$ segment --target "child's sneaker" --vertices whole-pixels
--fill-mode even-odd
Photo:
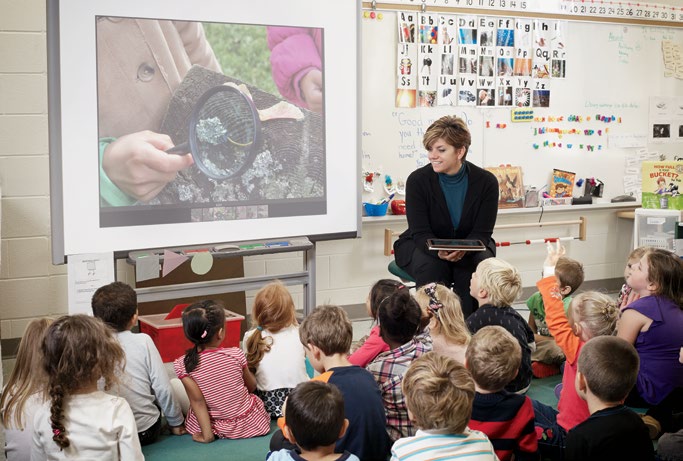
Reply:
[[[656,419],[649,415],[641,415],[642,419],[645,424],[647,428],[649,433],[650,439],[656,440],[661,432],[661,424]]]
[[[559,366],[536,361],[535,360],[531,365],[533,377],[541,379],[557,375],[561,372]]]

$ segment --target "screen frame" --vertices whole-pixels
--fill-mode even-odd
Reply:
[[[360,90],[360,2],[334,2],[330,0],[256,0],[231,8],[234,3],[217,0],[205,0],[199,5],[177,0],[103,0],[96,2],[85,0],[47,0],[48,118],[50,161],[50,197],[53,264],[64,264],[68,255],[112,251],[119,256],[135,250],[221,243],[235,241],[307,236],[311,241],[359,237],[361,229],[361,206],[360,157],[361,153]],[[97,146],[97,89],[95,20],[97,16],[116,16],[180,20],[324,28],[325,82],[325,118],[324,129],[326,160],[327,210],[325,215],[226,221],[162,224],[139,226],[101,228],[99,222],[99,175],[84,172],[99,171],[98,157],[92,146]],[[348,193],[351,186],[356,193]]]

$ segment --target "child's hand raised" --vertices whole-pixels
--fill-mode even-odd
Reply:
[[[562,245],[559,239],[556,239],[554,246],[552,242],[547,242],[546,246],[547,250],[547,254],[546,258],[544,262],[544,268],[552,268],[556,265],[559,258],[565,255],[566,253],[565,247]]]

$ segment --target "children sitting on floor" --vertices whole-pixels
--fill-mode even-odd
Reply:
[[[642,461],[654,460],[654,449],[649,437],[647,428],[639,415],[622,404],[636,381],[639,365],[638,355],[634,347],[623,339],[610,336],[600,336],[591,339],[584,345],[578,360],[577,376],[575,383],[577,394],[587,402],[591,416],[568,432],[566,440],[565,461],[596,461],[608,459],[630,459]]]
[[[531,355],[533,377],[542,378],[560,374],[560,366],[565,359],[564,354],[553,338],[548,329],[545,319],[545,310],[540,292],[536,292],[527,300],[526,304],[530,311],[528,324],[534,333],[536,348]],[[555,267],[555,272],[563,299],[565,314],[571,302],[571,296],[584,281],[584,272],[582,264],[575,260],[563,256],[558,261]]]
[[[139,461],[144,460],[133,412],[125,399],[98,390],[98,381],[104,381],[104,389],[110,389],[122,375],[125,359],[125,354],[112,329],[104,324],[101,320],[84,314],[62,316],[53,322],[46,332],[42,345],[43,367],[47,375],[47,392],[49,399],[35,412],[30,460],[38,461],[76,459],[81,460],[122,460]]]
[[[536,400],[532,401],[534,407],[535,421],[538,436],[539,450],[543,457],[562,457],[567,432],[590,416],[586,402],[579,397],[574,386],[577,363],[583,346],[591,338],[604,335],[612,335],[616,328],[619,311],[615,301],[607,295],[593,291],[581,293],[573,299],[567,314],[565,313],[557,279],[554,275],[554,268],[557,261],[566,252],[558,240],[557,245],[547,244],[548,253],[543,270],[544,278],[536,284],[542,296],[546,312],[546,320],[549,330],[564,353],[566,358],[559,401],[556,409]]]
[[[378,355],[367,367],[379,385],[387,418],[387,431],[393,442],[399,438],[414,435],[415,430],[409,417],[401,387],[403,376],[413,360],[430,350],[430,345],[416,339],[416,335],[421,329],[421,318],[422,312],[417,303],[407,290],[400,290],[381,303],[378,309],[378,315],[380,327],[380,336],[390,346],[391,350]]]
[[[183,423],[184,419],[178,399],[174,396],[169,378],[159,353],[151,338],[145,333],[134,334],[131,330],[137,324],[138,318],[137,295],[134,289],[123,282],[113,282],[96,290],[91,300],[91,305],[94,316],[99,318],[116,331],[116,336],[126,355],[126,364],[120,386],[111,391],[126,399],[134,413],[141,445],[146,445],[155,442],[161,433],[162,415],[164,415],[173,434],[180,435],[186,433]]]
[[[476,391],[469,428],[483,432],[488,436],[500,461],[511,461],[538,460],[538,447],[534,423],[534,414],[531,400],[525,396],[507,392],[504,388],[518,372],[521,359],[521,348],[516,340],[507,330],[499,326],[486,326],[479,330],[472,338],[466,353],[466,367],[472,373]]]
[[[300,453],[287,449],[283,449],[269,453],[266,460],[273,461],[359,461],[358,457],[346,451],[341,454],[335,453],[336,442],[344,435],[349,425],[349,420],[344,418],[344,399],[342,394],[336,386],[318,381],[309,381],[300,384],[290,392],[283,412],[286,414],[286,422],[283,428],[284,436],[299,448]]]
[[[522,350],[522,359],[518,374],[505,388],[508,392],[523,393],[527,391],[532,380],[531,359],[531,354],[535,346],[533,333],[527,323],[515,309],[511,306],[520,294],[522,287],[521,278],[517,269],[507,262],[497,258],[489,258],[479,263],[476,270],[472,275],[470,286],[470,295],[478,301],[479,307],[467,320],[467,325],[471,333],[475,334],[481,328],[488,325],[496,325],[501,326],[510,332],[518,341]]]
[[[367,370],[351,364],[348,360],[348,354],[353,334],[352,325],[346,313],[341,307],[328,305],[318,307],[302,321],[299,332],[300,339],[306,350],[307,357],[316,371],[322,374],[312,379],[333,384],[340,390],[344,398],[345,415],[349,422],[348,430],[336,443],[336,453],[350,452],[364,460],[384,461],[388,455],[391,443],[386,432],[386,418],[379,389],[372,376]],[[282,431],[277,431],[271,439],[270,446],[271,451],[295,447],[284,440]],[[287,417],[278,419],[278,425],[282,429],[287,423]]]
[[[409,414],[417,429],[415,436],[399,438],[392,447],[392,461],[411,460],[438,459],[478,461],[490,461],[497,460],[492,444],[484,433],[467,427],[475,392],[474,383],[470,374],[464,367],[452,358],[433,352],[427,352],[413,362],[405,373],[402,386]]]

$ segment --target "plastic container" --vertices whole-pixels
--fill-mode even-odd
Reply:
[[[148,334],[152,339],[155,345],[159,351],[163,362],[171,362],[177,358],[185,354],[186,350],[193,346],[185,337],[182,325],[182,321],[180,317],[170,318],[166,318],[178,310],[177,307],[187,305],[179,305],[167,316],[167,314],[156,314],[139,316],[140,328],[140,332]],[[225,336],[221,346],[224,347],[239,347],[240,335],[240,326],[244,317],[231,311],[225,310],[226,316]]]
[[[365,211],[366,216],[385,216],[389,205],[389,201],[381,204],[375,204],[364,202],[363,204]]]

